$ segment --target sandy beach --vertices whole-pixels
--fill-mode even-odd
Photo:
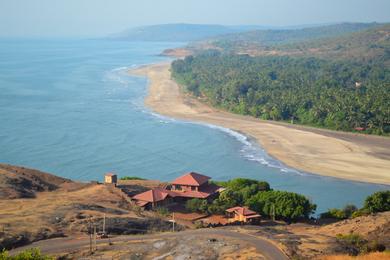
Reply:
[[[301,126],[260,120],[252,117],[237,115],[215,109],[181,92],[181,88],[171,79],[169,69],[170,63],[160,63],[131,70],[130,74],[149,78],[149,91],[145,103],[147,107],[160,114],[175,118],[192,121],[208,123],[232,129],[243,133],[256,139],[259,143],[270,155],[291,167],[311,173],[356,181],[390,185],[390,138],[332,131]]]

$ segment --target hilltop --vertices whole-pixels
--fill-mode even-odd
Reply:
[[[66,186],[74,183],[73,181],[36,170],[4,164],[0,164],[0,199],[32,198],[35,197],[37,192],[49,191],[53,191]]]
[[[127,196],[118,189],[96,183],[82,183],[66,179],[36,170],[4,164],[0,164],[0,248],[12,248],[40,240],[57,237],[85,235],[88,230],[88,222],[99,223],[99,231],[101,228],[104,214],[106,214],[106,230],[113,234],[133,234],[167,230],[171,228],[169,223],[158,217],[158,214],[145,212],[141,214],[129,205]],[[144,189],[150,185],[158,185],[157,181],[126,181],[129,192],[140,189]]]
[[[206,24],[188,24],[180,23],[178,24],[168,24],[145,26],[132,28],[116,34],[111,35],[107,38],[115,40],[138,41],[150,41],[173,42],[183,42],[196,41],[220,35],[235,33],[264,28],[260,26],[230,26]]]
[[[196,49],[213,48],[229,52],[233,52],[237,53],[244,52],[251,50],[265,50],[270,51],[275,48],[278,49],[284,49],[288,46],[296,44],[302,47],[301,43],[313,42],[317,41],[323,43],[330,39],[347,36],[351,34],[381,27],[385,24],[371,23],[343,23],[338,24],[296,29],[281,29],[257,30],[235,33],[213,37],[200,41],[194,43],[190,46]]]

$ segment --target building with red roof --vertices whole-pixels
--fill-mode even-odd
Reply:
[[[173,201],[180,202],[184,202],[190,199],[196,198],[203,199],[208,199],[212,198],[221,191],[221,187],[214,184],[209,184],[210,177],[195,172],[191,172],[179,177],[173,181],[165,189],[159,188],[153,189],[134,196],[132,198],[135,202],[136,205],[146,208],[154,208],[161,205],[169,203]]]
[[[257,212],[251,210],[247,207],[242,207],[238,206],[236,207],[230,208],[226,210],[228,217],[228,222],[241,222],[245,223],[259,221],[261,217]]]
[[[170,196],[168,192],[163,189],[153,189],[133,196],[132,198],[135,202],[135,204],[141,207],[149,208],[153,208],[157,207],[162,206],[168,202],[167,200]]]

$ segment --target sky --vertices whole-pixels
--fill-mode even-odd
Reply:
[[[0,37],[61,37],[72,36],[76,37],[91,36],[103,36],[112,33],[116,33],[128,28],[147,25],[173,23],[221,24],[228,25],[248,25],[285,26],[347,22],[390,22],[390,0],[0,0]]]

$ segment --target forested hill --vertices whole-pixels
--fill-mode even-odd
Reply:
[[[195,41],[220,35],[234,33],[236,33],[263,28],[259,26],[227,26],[219,25],[197,24],[164,24],[160,25],[155,25],[132,28],[117,34],[112,35],[107,38],[115,40],[140,41],[154,41],[177,42],[182,42]]]
[[[209,48],[217,48],[221,50],[239,52],[239,51],[254,50],[266,50],[271,47],[282,45],[302,42],[311,40],[332,38],[350,33],[357,32],[381,26],[381,24],[375,23],[341,23],[341,24],[295,29],[286,29],[282,30],[278,29],[266,30],[254,30],[245,32],[228,34],[224,35],[216,36],[194,44],[195,47],[201,48],[206,45]]]
[[[229,54],[229,52],[207,51],[201,54],[176,61],[172,65],[172,75],[180,84],[185,85],[187,90],[196,95],[205,97],[212,105],[240,114],[245,114],[264,119],[279,120],[339,130],[352,131],[362,131],[366,133],[390,135],[390,26],[386,25],[346,36],[317,42],[323,50],[320,55],[288,55],[278,54],[253,57],[246,55]],[[308,54],[313,42],[310,41],[299,46],[309,46],[301,49],[302,53]],[[338,58],[325,53],[331,53],[335,46],[341,50]]]

